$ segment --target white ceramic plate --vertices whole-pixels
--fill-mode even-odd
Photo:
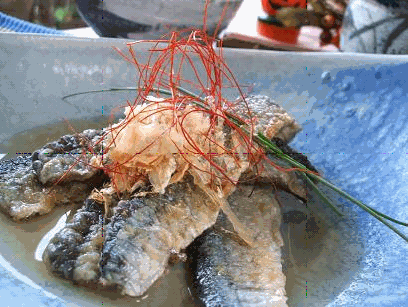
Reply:
[[[305,153],[329,180],[370,205],[401,220],[408,220],[405,183],[407,170],[406,155],[408,149],[406,105],[407,101],[408,57],[351,54],[270,52],[251,50],[224,50],[226,60],[241,85],[251,85],[253,93],[269,95],[293,114],[304,128],[292,143],[298,150]],[[112,39],[86,39],[16,34],[0,34],[0,153],[29,152],[42,145],[35,137],[54,138],[70,130],[62,123],[64,118],[77,125],[78,131],[83,123],[96,120],[106,121],[110,111],[132,97],[132,93],[83,95],[62,102],[62,96],[77,92],[121,86],[135,86],[136,70],[124,61],[111,47],[125,48],[126,40]],[[352,206],[339,202],[346,214],[346,219],[340,222],[310,196],[315,207],[327,222],[319,239],[310,246],[302,246],[294,234],[290,239],[292,252],[297,255],[298,275],[293,268],[288,268],[289,306],[404,306],[406,301],[408,268],[406,261],[408,254],[407,243],[373,219]],[[1,282],[0,297],[10,306],[102,306],[127,306],[131,303],[140,306],[192,306],[182,266],[176,267],[149,291],[149,297],[138,303],[135,298],[118,298],[81,289],[48,274],[41,262],[35,260],[35,252],[42,236],[52,229],[67,209],[60,208],[51,215],[31,224],[17,225],[0,216],[0,278]],[[142,62],[146,60],[149,45],[138,45],[136,50]],[[235,98],[236,93],[226,92],[228,98]],[[186,78],[192,72],[185,71]],[[66,129],[57,131],[58,126]]]

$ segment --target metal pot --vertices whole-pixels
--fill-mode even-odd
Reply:
[[[88,25],[92,27],[97,34],[104,37],[116,37],[140,39],[157,39],[173,30],[177,31],[188,28],[194,27],[203,29],[203,19],[205,8],[205,1],[192,0],[182,1],[142,0],[76,0],[77,7],[82,19],[86,21]],[[207,10],[207,32],[211,34],[216,30],[225,6],[226,6],[225,16],[222,18],[219,30],[225,28],[234,16],[243,0],[232,0],[228,1],[220,0],[210,1]]]

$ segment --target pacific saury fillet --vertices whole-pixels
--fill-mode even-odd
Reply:
[[[129,201],[121,200],[114,209],[114,214],[105,224],[102,238],[102,210],[88,200],[82,209],[75,214],[72,220],[51,241],[45,250],[44,259],[51,271],[65,278],[75,282],[92,286],[101,286],[120,290],[122,294],[133,296],[141,296],[163,273],[167,266],[171,253],[187,247],[190,243],[206,229],[212,226],[215,222],[219,212],[219,208],[198,186],[194,185],[192,176],[188,176],[183,181],[169,186],[164,194],[153,193],[144,197],[136,197]],[[89,267],[93,270],[93,274],[89,274]]]
[[[19,156],[12,159],[0,161],[0,210],[16,221],[26,221],[36,216],[48,214],[57,205],[70,205],[74,203],[82,204],[94,186],[99,186],[105,177],[99,170],[91,167],[81,161],[71,168],[70,173],[59,186],[54,184],[71,166],[87,148],[81,143],[81,139],[93,142],[100,136],[102,130],[86,130],[77,136],[65,135],[58,140],[47,144],[37,150],[31,156]]]
[[[188,249],[189,267],[191,271],[190,278],[195,296],[205,307],[237,307],[254,306],[274,307],[286,306],[285,284],[286,278],[282,271],[281,256],[281,248],[284,244],[280,233],[281,215],[280,207],[273,195],[273,189],[265,186],[240,185],[236,192],[228,198],[230,206],[243,224],[255,232],[255,240],[252,246],[247,246],[234,235],[231,223],[221,214],[212,228],[204,232]]]

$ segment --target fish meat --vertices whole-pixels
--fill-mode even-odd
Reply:
[[[95,143],[103,131],[91,130],[86,130],[77,136],[68,135],[61,137],[58,141],[52,142],[35,151],[31,156],[21,156],[0,162],[0,210],[10,217],[15,221],[25,221],[36,216],[48,214],[57,205],[69,205],[75,203],[83,203],[92,188],[100,185],[104,177],[98,169],[89,166],[82,160],[70,170],[70,176],[64,179],[62,184],[54,185],[55,181],[61,178],[82,153],[86,146],[80,143],[80,139],[87,139]]]
[[[279,205],[273,194],[274,190],[269,186],[240,185],[237,191],[228,198],[229,203],[232,209],[244,225],[254,231],[256,235],[252,247],[245,246],[234,233],[231,224],[222,213],[219,217],[215,225],[194,241],[187,251],[191,286],[194,295],[202,305],[207,307],[282,306],[286,306],[285,284],[286,278],[282,271],[281,252],[283,241],[280,231],[281,219],[281,213]]]

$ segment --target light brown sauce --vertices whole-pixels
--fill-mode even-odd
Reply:
[[[311,198],[308,205],[316,216],[316,226],[311,229],[306,229],[306,221],[299,224],[283,224],[281,229],[284,241],[283,254],[284,264],[284,272],[287,279],[286,288],[289,306],[327,306],[350,283],[351,277],[359,270],[359,260],[364,251],[361,242],[358,238],[360,229],[350,224],[349,217],[345,212],[345,218],[342,222],[334,213],[323,204],[318,202]],[[278,196],[281,202],[296,203],[293,196],[279,191]],[[305,207],[298,202],[294,207],[295,209]],[[337,199],[332,196],[332,200]]]
[[[156,282],[149,290],[145,298],[124,297],[117,293],[97,292],[84,288],[78,287],[49,273],[42,262],[36,261],[34,255],[40,241],[55,225],[60,218],[72,208],[60,207],[51,214],[26,224],[19,224],[12,222],[0,213],[0,222],[2,229],[0,233],[0,248],[1,254],[13,267],[49,292],[68,302],[67,306],[103,306],[129,306],[129,302],[134,306],[169,306],[192,307],[196,306],[190,294],[186,280],[184,264],[180,263],[171,268],[167,274]],[[324,298],[339,292],[339,288],[345,287],[353,272],[358,269],[350,258],[343,236],[323,223],[318,235],[313,239],[304,239],[304,225],[282,227],[286,253],[291,246],[292,259],[286,259],[288,264],[285,273],[287,277],[287,283],[286,287],[289,306],[325,306],[331,301]],[[30,153],[41,146],[48,142],[56,140],[62,135],[73,133],[65,122],[26,131],[13,136],[6,144],[0,144],[0,152],[9,153],[5,158],[10,158],[19,153]],[[107,123],[107,118],[100,118],[96,120],[84,120],[69,122],[78,132],[88,129],[104,127]],[[334,273],[329,270],[330,262],[345,263],[343,267],[335,265],[336,282],[331,282]],[[361,250],[356,250],[352,260],[360,255]],[[291,260],[296,262],[297,268],[292,267]],[[308,296],[306,296],[306,280],[307,282]]]

